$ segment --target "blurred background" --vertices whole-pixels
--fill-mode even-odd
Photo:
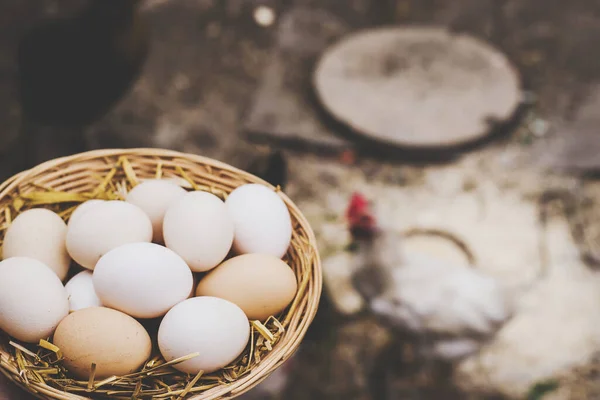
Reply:
[[[600,1],[596,0],[119,0],[1,0],[0,5],[0,171],[2,179],[50,159],[97,148],[159,147],[208,156],[249,171],[284,189],[306,215],[317,235],[323,264],[325,285],[319,312],[298,353],[244,399],[600,399],[598,364],[600,347],[599,204],[600,139],[600,55],[595,51],[600,33]],[[0,377],[0,399],[28,399]]]

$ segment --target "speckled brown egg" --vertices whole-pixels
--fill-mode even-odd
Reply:
[[[94,307],[80,310],[72,313],[61,321],[55,332],[54,339],[54,344],[60,348],[64,357],[64,365],[72,376],[81,379],[89,379],[92,363],[96,364],[96,379],[103,379],[114,375],[120,376],[132,373],[140,369],[149,358],[151,354],[152,346],[150,337],[142,325],[133,318],[121,312],[112,309],[101,307]]]
[[[285,309],[292,301],[297,291],[297,281],[293,270],[283,261],[279,258],[271,255],[261,254],[245,254],[230,259],[224,262],[202,278],[197,287],[196,296],[212,296],[227,300],[235,304],[243,310],[249,319],[263,321],[270,316],[275,316]]]

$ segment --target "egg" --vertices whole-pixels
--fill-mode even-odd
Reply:
[[[6,231],[3,246],[3,259],[14,257],[30,257],[40,261],[52,269],[61,281],[65,279],[68,273],[71,261],[66,249],[66,242],[67,226],[59,215],[47,209],[38,208],[25,211],[18,215]]]
[[[75,209],[71,214],[71,215],[67,224],[69,226],[71,225],[73,221],[77,220],[81,215],[93,207],[93,206],[104,203],[106,201],[97,199],[93,199],[84,202],[79,205]]]
[[[50,268],[38,260],[26,257],[11,257],[0,262],[0,329],[16,339],[30,343],[38,343],[40,339],[46,339],[51,336],[61,320],[68,315],[69,309],[68,295],[60,280]]]
[[[122,201],[107,201],[89,207],[87,211],[83,212],[73,220],[67,230],[66,241],[66,248],[71,257],[79,264],[88,269],[93,270],[98,260],[107,252],[123,244],[139,242],[151,242],[153,233],[151,221],[148,217],[138,206]]]
[[[133,188],[126,196],[126,201],[135,205],[142,209],[149,217],[153,226],[153,241],[159,243],[163,243],[163,220],[167,209],[172,203],[188,192],[178,185],[168,180],[153,179],[144,181]]]
[[[226,257],[230,250],[233,241],[234,229],[233,223],[228,213],[224,202],[216,196],[207,192],[195,191],[188,193],[176,201],[168,208],[164,219],[163,230],[166,246],[180,255],[194,272],[205,272],[215,267]]]
[[[193,286],[193,274],[183,259],[170,249],[153,243],[132,243],[120,246],[106,253],[98,262],[93,274],[93,282],[95,290],[103,305],[119,310],[137,318],[155,318],[163,315],[176,304],[188,298]]]
[[[265,321],[269,316],[275,316],[286,308],[292,302],[297,290],[297,282],[295,274],[285,262],[274,256],[262,254],[246,254],[234,257],[224,262],[201,279],[196,290],[196,296],[212,296],[222,298],[232,302],[241,308],[249,319]]]
[[[67,368],[69,375],[85,380],[89,379],[92,363],[96,364],[95,380],[99,380],[114,376],[120,376],[132,373],[140,369],[151,356],[152,345],[150,337],[142,325],[133,318],[119,311],[102,307],[93,307],[79,310],[72,313],[61,321],[54,334],[53,343],[60,348],[64,358],[63,365]]]
[[[70,279],[65,286],[68,294],[70,309],[70,313],[84,308],[103,306],[96,293],[94,288],[92,272],[87,270],[79,273]]]
[[[199,356],[173,366],[176,370],[195,375],[201,370],[205,373],[211,373],[226,366],[235,360],[244,350],[248,343],[250,335],[249,321],[242,310],[234,304],[226,300],[213,297],[196,297],[184,301],[175,306],[165,316],[160,325],[158,333],[158,345],[161,353],[167,361],[199,352]]]
[[[289,210],[280,196],[273,190],[263,185],[257,184],[246,184],[235,189],[227,198],[225,202],[229,213],[233,219],[235,233],[233,247],[238,254],[255,253],[267,254],[282,258],[286,253],[289,247],[292,235],[292,224]]]

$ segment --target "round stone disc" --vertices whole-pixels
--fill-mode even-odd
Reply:
[[[490,130],[489,120],[507,120],[514,114],[521,97],[519,74],[503,54],[484,42],[467,35],[452,33],[440,28],[394,27],[369,30],[350,35],[330,47],[319,60],[313,77],[317,95],[324,108],[338,120],[346,124],[359,134],[393,145],[418,148],[454,146],[474,141],[488,134]]]

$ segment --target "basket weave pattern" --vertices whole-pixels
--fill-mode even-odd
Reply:
[[[15,195],[44,191],[57,191],[75,193],[91,193],[98,187],[124,156],[137,179],[157,178],[157,173],[164,178],[179,178],[183,175],[190,183],[190,187],[209,191],[223,198],[238,186],[248,183],[259,183],[273,187],[261,179],[226,164],[204,157],[160,149],[117,149],[92,151],[49,161],[12,177],[0,186],[0,225],[5,228],[16,215],[12,208]],[[298,292],[290,307],[278,318],[285,327],[285,331],[271,350],[247,373],[231,382],[214,387],[205,391],[187,394],[185,399],[208,400],[224,398],[233,398],[252,389],[291,356],[298,347],[316,313],[322,288],[321,267],[314,235],[305,217],[287,196],[280,193],[290,212],[293,225],[292,243],[285,259],[293,269],[298,281]],[[17,384],[42,399],[57,399],[70,400],[96,398],[93,392],[68,393],[53,385],[38,380],[35,376],[19,366],[15,357],[14,348],[10,346],[8,337],[0,332],[0,371]],[[116,187],[130,177],[121,170],[110,178],[109,184]],[[74,207],[74,202],[50,205],[54,210],[59,211]]]

